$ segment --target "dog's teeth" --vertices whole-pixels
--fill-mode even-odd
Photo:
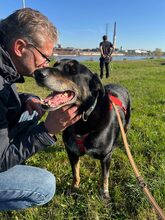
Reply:
[[[68,95],[66,91],[63,95],[67,97]]]
[[[47,104],[47,105],[51,105],[51,101],[49,100]]]

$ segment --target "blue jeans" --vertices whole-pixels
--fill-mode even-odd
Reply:
[[[55,191],[56,184],[55,183],[55,177],[49,172],[47,170],[35,167],[22,165],[16,165],[8,170],[0,173],[0,211],[22,209],[34,206],[35,205],[41,205],[45,204],[51,200],[54,195]]]

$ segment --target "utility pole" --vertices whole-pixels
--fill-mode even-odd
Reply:
[[[22,7],[25,8],[26,7],[25,0],[22,0]]]
[[[106,34],[108,37],[108,24],[106,24]]]

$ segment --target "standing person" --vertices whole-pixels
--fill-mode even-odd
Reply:
[[[111,63],[112,57],[113,45],[112,43],[108,41],[108,39],[107,35],[104,35],[103,37],[103,41],[101,42],[99,46],[101,54],[100,61],[100,78],[103,78],[104,68],[105,65],[106,73],[106,78],[108,78],[110,73],[109,66],[110,61]]]
[[[46,120],[38,123],[38,119],[42,117],[44,113],[41,108],[41,101],[37,96],[25,93],[18,93],[15,84],[24,82],[23,76],[32,76],[34,71],[39,68],[48,66],[50,56],[52,55],[54,46],[57,41],[57,30],[46,16],[35,10],[29,8],[25,8],[16,11],[4,19],[0,21],[0,105],[0,211],[21,209],[37,205],[42,205],[51,200],[55,192],[55,179],[54,175],[44,169],[25,165],[21,165],[25,160],[37,152],[55,144],[56,139],[54,135],[76,122],[81,116],[77,114],[77,106],[72,106],[64,107],[58,110],[48,113]],[[21,114],[27,110],[30,114],[24,121],[20,119]],[[35,110],[39,116],[31,115]]]

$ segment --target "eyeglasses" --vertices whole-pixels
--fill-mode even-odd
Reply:
[[[36,49],[40,54],[46,61],[46,63],[49,63],[51,60],[44,54],[34,45],[30,43],[27,44],[29,45]]]

